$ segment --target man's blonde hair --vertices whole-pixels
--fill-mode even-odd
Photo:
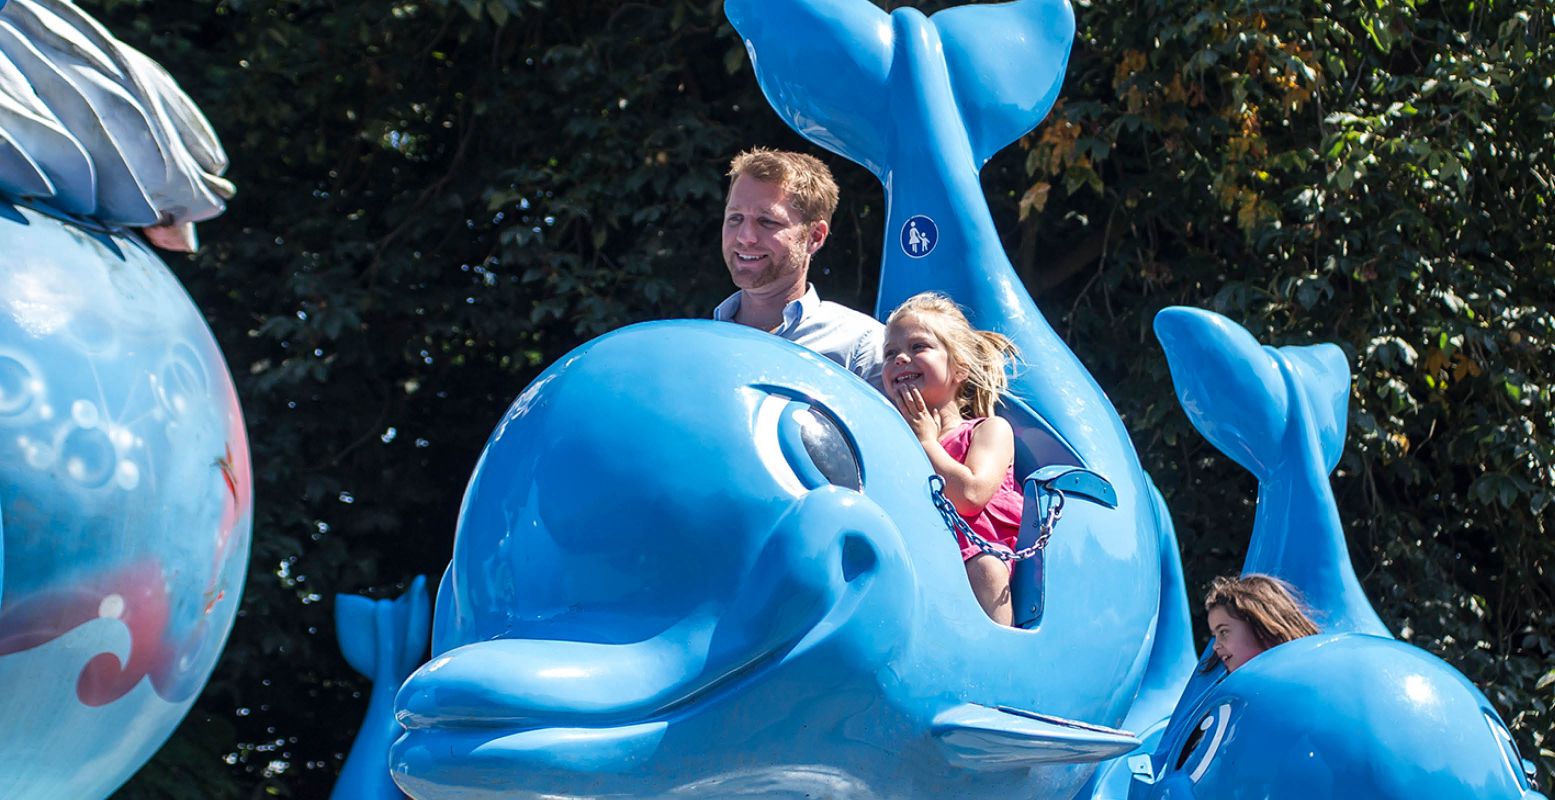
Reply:
[[[1006,367],[1015,365],[1019,357],[1019,350],[1010,339],[999,333],[974,329],[959,306],[946,295],[936,292],[925,292],[910,297],[890,313],[886,327],[908,318],[919,322],[933,332],[945,347],[952,370],[958,367],[966,370],[968,376],[961,386],[958,405],[963,415],[969,417],[987,417],[994,414],[996,405],[1008,386]]]
[[[775,184],[782,188],[804,223],[825,222],[829,225],[839,201],[839,189],[828,167],[817,158],[801,153],[758,147],[739,153],[731,162],[728,174],[731,188],[735,180],[743,174],[763,182]]]

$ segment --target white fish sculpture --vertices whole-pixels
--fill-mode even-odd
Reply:
[[[66,0],[0,0],[0,193],[36,201],[72,215],[93,218],[109,224],[146,229],[147,238],[165,250],[192,251],[197,245],[192,224],[221,214],[235,187],[221,177],[229,163],[209,122],[161,66],[113,37],[98,23]]]

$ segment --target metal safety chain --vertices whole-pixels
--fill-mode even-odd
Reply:
[[[972,530],[943,492],[944,480],[940,475],[931,475],[930,480],[931,499],[952,531],[958,532],[986,554],[1007,562],[1026,560],[1035,555],[1046,547],[1056,523],[1061,517],[1065,499],[1063,492],[1047,484],[1038,484],[1038,509],[1042,508],[1046,499],[1046,509],[1042,514],[1038,537],[1033,544],[1012,553],[1002,549],[989,542]]]

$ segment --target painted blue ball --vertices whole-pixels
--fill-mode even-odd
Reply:
[[[0,200],[0,437],[0,797],[96,799],[110,794],[156,751],[181,720],[211,672],[236,614],[249,548],[253,509],[248,446],[234,385],[209,328],[171,271],[138,239]]]

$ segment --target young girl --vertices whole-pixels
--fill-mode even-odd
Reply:
[[[1012,552],[1016,546],[1024,496],[1013,473],[1014,437],[1009,423],[993,414],[995,405],[1008,383],[1004,367],[1018,355],[1012,342],[998,333],[974,330],[958,306],[943,294],[926,293],[913,296],[892,312],[886,324],[882,386],[919,439],[936,473],[944,479],[944,493],[970,527],[986,540]],[[984,552],[958,534],[964,565],[976,598],[990,618],[1003,625],[1011,624],[1010,565]]]
[[[1283,580],[1266,575],[1253,573],[1242,577],[1221,576],[1212,581],[1205,602],[1210,630],[1214,637],[1213,651],[1229,672],[1234,671],[1259,654],[1277,645],[1305,636],[1316,634],[1320,631],[1306,613],[1296,590]]]

